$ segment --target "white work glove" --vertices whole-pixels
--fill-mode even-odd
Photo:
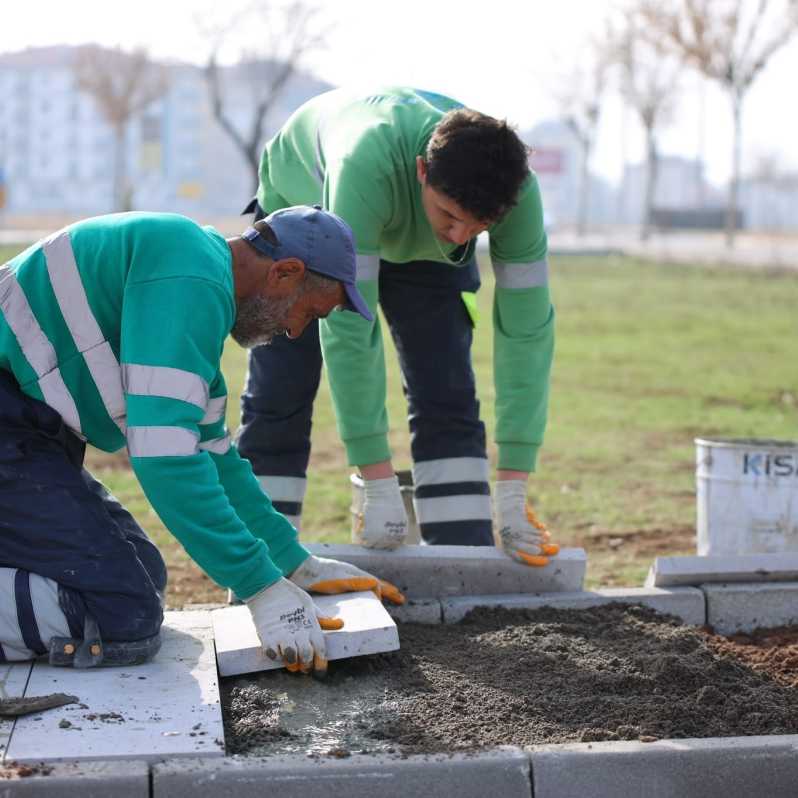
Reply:
[[[327,670],[326,647],[320,620],[325,628],[340,629],[344,623],[339,620],[322,618],[321,614],[311,598],[306,592],[284,577],[245,601],[251,613],[265,656],[276,661],[281,660],[288,671],[311,672],[323,675]]]
[[[400,492],[398,478],[394,476],[382,479],[364,480],[365,496],[363,510],[358,520],[355,532],[354,541],[368,548],[383,549],[394,549],[403,544],[407,533],[408,522],[403,500]]]
[[[501,547],[508,556],[527,565],[540,567],[548,565],[550,556],[556,555],[559,551],[559,546],[549,542],[550,535],[544,524],[537,519],[531,507],[527,505],[526,494],[527,487],[525,480],[499,480],[495,483],[494,502],[496,521],[496,544]]]
[[[318,557],[311,555],[296,569],[288,577],[292,582],[307,591],[323,594],[336,594],[369,590],[374,591],[379,598],[387,600],[395,604],[403,604],[405,599],[401,592],[391,583],[381,580],[351,564],[331,559]]]

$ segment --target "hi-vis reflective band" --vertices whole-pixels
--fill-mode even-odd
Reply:
[[[143,426],[141,427],[129,427],[127,431],[128,450],[131,457],[190,456],[197,454],[199,450],[199,434],[186,428],[171,426]]]
[[[356,257],[356,281],[377,281],[379,274],[380,257],[376,255],[362,255],[358,254]]]
[[[9,568],[0,568],[0,648],[6,661],[18,661],[27,660],[47,651],[52,637],[69,637],[70,633],[68,622],[58,603],[58,586],[54,581],[26,571]]]
[[[224,436],[199,443],[199,450],[208,451],[215,454],[222,455],[226,453],[231,448],[231,439],[229,434]]]
[[[413,469],[415,489],[414,505],[419,524],[424,524],[491,519],[491,507],[488,482],[489,466],[486,458],[460,457],[417,462]]]
[[[268,495],[275,509],[285,515],[295,527],[299,528],[303,502],[307,484],[307,479],[300,477],[273,475],[259,475],[257,478],[263,491]]]
[[[222,396],[209,399],[205,415],[199,423],[202,425],[208,425],[217,422],[225,417],[226,411],[227,395]]]
[[[0,268],[0,308],[21,349],[22,353],[38,377],[38,383],[46,403],[59,413],[69,427],[77,433],[81,433],[80,419],[74,399],[65,384],[57,364],[57,356],[54,348],[40,326],[15,275],[6,265]]]
[[[43,246],[50,282],[65,321],[78,350],[82,354],[108,414],[124,434],[126,409],[119,364],[110,345],[105,339],[91,310],[75,259],[68,232],[62,231],[44,240]]]
[[[467,482],[488,482],[489,466],[487,458],[465,457],[458,458],[446,458],[417,462],[413,468],[414,486],[422,485]]]
[[[183,401],[206,409],[209,402],[208,396],[209,390],[208,383],[200,376],[192,372],[176,368],[135,364],[124,364],[123,369],[123,381],[127,394],[163,397]]]
[[[546,260],[525,263],[505,263],[494,261],[493,266],[497,286],[508,289],[523,289],[543,286],[548,284],[548,264]]]

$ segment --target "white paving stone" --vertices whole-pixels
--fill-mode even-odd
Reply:
[[[544,607],[563,609],[583,609],[615,602],[644,605],[662,613],[674,615],[688,625],[703,625],[706,621],[705,599],[702,591],[694,587],[668,589],[652,588],[614,588],[566,593],[557,593],[539,596],[529,595],[467,596],[442,599],[444,623],[457,623],[471,610],[477,607],[504,607],[510,609],[538,609]]]
[[[775,554],[691,556],[657,557],[649,572],[645,585],[649,587],[662,587],[682,585],[698,586],[706,583],[798,581],[798,553],[785,553]]]
[[[381,578],[393,583],[409,598],[526,593],[574,592],[582,589],[586,565],[585,550],[577,548],[564,549],[544,568],[529,567],[516,562],[494,547],[407,545],[393,551],[372,550],[353,544],[310,544],[306,547],[318,556],[336,559],[351,563]]]
[[[7,753],[8,759],[22,762],[133,759],[152,761],[174,756],[220,756],[224,753],[223,730],[209,612],[167,612],[162,630],[163,646],[152,662],[128,668],[100,668],[84,670],[52,667],[41,663],[35,663],[26,692],[27,696],[61,692],[78,696],[83,706],[74,704],[18,719]]]
[[[6,663],[0,665],[0,686],[2,690],[0,698],[16,698],[23,697],[32,667],[32,662],[14,664]],[[5,760],[5,755],[15,724],[15,718],[0,718],[0,764]]]
[[[798,623],[798,582],[780,582],[769,584],[709,584],[703,586],[707,604],[707,623],[721,634],[732,634],[738,632],[749,632],[759,628],[770,628]]]
[[[399,648],[399,637],[395,623],[373,592],[366,591],[332,596],[313,595],[314,600],[319,608],[330,617],[343,618],[344,626],[340,631],[324,631],[328,661],[395,650]],[[265,658],[249,610],[246,606],[240,605],[212,611],[219,675],[229,676],[278,668],[283,665]]]

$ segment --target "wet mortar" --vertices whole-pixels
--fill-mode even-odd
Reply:
[[[478,750],[503,745],[699,737],[716,737],[798,733],[798,628],[724,639],[642,607],[609,605],[586,610],[541,609],[532,611],[481,608],[456,625],[401,625],[399,652],[332,663],[325,682],[278,671],[232,678],[222,682],[222,700],[228,753],[255,755],[299,753],[340,757],[362,752],[428,753]]]

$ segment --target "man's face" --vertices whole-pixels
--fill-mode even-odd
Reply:
[[[421,196],[424,209],[434,233],[438,239],[448,244],[462,245],[488,228],[488,224],[478,219],[465,210],[455,201],[431,186],[427,180],[426,164],[419,155],[417,161],[417,176],[421,186]]]
[[[240,346],[247,348],[270,344],[275,336],[285,334],[290,338],[298,338],[311,321],[320,318],[324,318],[334,309],[345,304],[345,294],[343,285],[339,283],[334,294],[322,294],[318,292],[306,292],[302,285],[291,295],[284,297],[272,297],[259,294],[238,301],[236,320],[230,335]]]

